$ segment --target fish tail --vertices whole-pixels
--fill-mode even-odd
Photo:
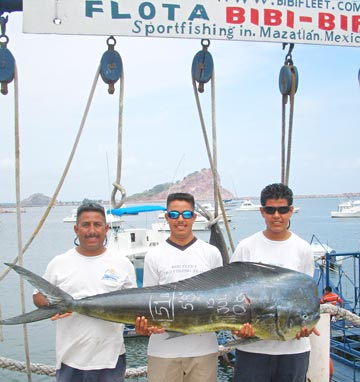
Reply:
[[[38,290],[46,297],[50,304],[49,306],[43,307],[28,313],[0,321],[0,324],[6,325],[19,324],[38,321],[49,318],[58,313],[63,313],[67,311],[70,311],[74,301],[71,296],[62,290],[36,274],[24,268],[14,264],[6,263],[5,264],[14,270]]]
[[[16,316],[7,319],[1,320],[0,321],[0,325],[11,325],[22,324],[39,321],[45,319],[49,318],[60,312],[59,308],[43,307],[45,308],[40,308],[25,314]]]
[[[223,261],[223,265],[228,264],[229,262],[229,255],[227,247],[222,231],[218,222],[217,223],[211,226],[211,230],[209,243],[217,247],[219,250],[222,256]]]

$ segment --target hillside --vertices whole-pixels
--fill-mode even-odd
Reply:
[[[186,176],[183,180],[180,180],[175,183],[167,183],[159,184],[144,192],[131,195],[127,197],[127,202],[162,202],[166,200],[168,194],[174,192],[188,192],[194,195],[196,201],[213,201],[213,177],[210,169],[202,169]],[[22,207],[47,206],[51,199],[50,197],[38,193],[29,196],[21,202]],[[349,193],[335,194],[311,195],[295,195],[297,199],[308,198],[321,198],[326,197],[345,198],[360,198],[360,193],[356,192]],[[237,197],[227,190],[222,187],[221,191],[223,199],[248,199],[259,198],[256,196],[245,196]],[[55,205],[78,205],[82,201],[57,201]],[[11,207],[15,205],[14,203],[0,203],[0,207]],[[103,200],[98,200],[98,203],[109,204],[109,201]]]
[[[175,183],[167,183],[154,186],[153,188],[142,193],[132,195],[128,197],[128,201],[161,201],[166,200],[168,194],[176,192],[187,192],[193,194],[196,200],[214,200],[214,190],[213,192],[214,184],[211,169],[202,169],[186,176],[184,179]],[[231,192],[221,187],[221,195],[223,199],[231,199],[235,197]]]
[[[30,195],[28,198],[27,198],[21,201],[21,206],[24,207],[36,207],[47,206],[49,203],[51,199],[51,198],[42,194],[38,193]]]

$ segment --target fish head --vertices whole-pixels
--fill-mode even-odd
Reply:
[[[276,328],[276,332],[280,340],[289,340],[295,338],[296,334],[300,332],[301,328],[306,327],[311,330],[316,324],[320,318],[320,308],[317,312],[311,311],[306,312],[304,311],[293,311],[289,312],[283,311],[278,317]]]
[[[293,295],[293,298],[279,304],[277,308],[277,318],[276,329],[277,333],[281,339],[286,340],[294,338],[297,333],[304,327],[312,329],[320,319],[320,308],[319,299],[316,285],[312,287],[304,288]]]

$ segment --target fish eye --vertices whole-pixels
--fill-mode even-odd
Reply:
[[[303,320],[306,320],[310,317],[306,314],[302,314],[304,315],[302,316]]]

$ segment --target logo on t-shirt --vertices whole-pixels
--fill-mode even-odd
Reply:
[[[118,282],[119,278],[119,274],[118,273],[115,269],[111,268],[110,268],[106,270],[101,280],[110,281]]]

